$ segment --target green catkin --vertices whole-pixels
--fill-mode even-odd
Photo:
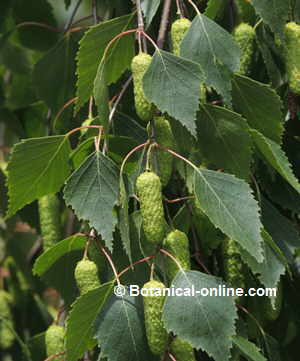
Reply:
[[[150,350],[153,354],[160,355],[164,353],[167,346],[168,340],[168,334],[164,327],[162,319],[162,313],[165,296],[161,295],[145,295],[144,297],[143,295],[145,325],[147,338]],[[153,280],[144,284],[143,289],[158,289],[162,290],[166,287],[163,283]]]
[[[46,351],[47,357],[49,357],[56,354],[63,353],[65,350],[65,330],[62,326],[56,325],[51,325],[46,331],[45,335],[45,339]],[[55,358],[55,361],[61,360],[65,359],[63,355]]]
[[[180,46],[183,39],[189,29],[191,25],[191,21],[186,18],[182,18],[177,20],[172,24],[171,31],[171,37],[173,49],[173,53],[177,56],[180,56]]]
[[[74,274],[76,282],[81,294],[84,294],[100,286],[102,284],[101,283],[98,276],[98,269],[96,263],[87,259],[83,259],[77,263]]]
[[[175,357],[176,361],[196,361],[193,347],[190,343],[177,337],[172,341],[172,342],[170,346],[170,350],[173,356]]]
[[[133,58],[131,65],[133,79],[134,89],[134,95],[136,112],[139,117],[146,122],[150,121],[152,119],[154,112],[154,106],[148,102],[144,93],[142,80],[144,75],[149,67],[152,60],[151,56],[145,53],[140,53]]]
[[[154,117],[155,134],[155,138],[158,144],[162,145],[164,147],[169,149],[174,150],[175,147],[174,138],[170,124],[169,120],[162,116]],[[170,179],[172,173],[173,165],[173,156],[169,153],[156,149],[158,165],[162,187],[165,187],[168,183]]]
[[[289,85],[290,89],[296,94],[300,95],[300,25],[293,22],[290,22],[285,25],[285,32],[286,46],[285,51],[286,65],[288,77]]]
[[[263,314],[265,315],[265,319],[268,321],[274,321],[278,318],[281,311],[283,294],[282,293],[282,284],[280,281],[277,288],[277,294],[275,300],[275,307],[274,309],[271,303],[271,300],[267,297],[264,298],[263,309]]]
[[[44,252],[53,246],[62,239],[61,231],[60,214],[60,203],[56,195],[52,194],[53,195],[48,195],[40,198],[38,202],[39,206],[39,210],[40,224],[43,241]]]
[[[248,75],[249,73],[253,55],[254,51],[255,37],[255,31],[253,27],[246,23],[242,23],[236,27],[234,31],[234,38],[240,48],[241,52],[241,56],[240,69],[239,73],[242,75]]]
[[[10,348],[13,344],[15,340],[15,336],[13,332],[12,333],[12,329],[14,329],[12,312],[11,313],[10,304],[10,296],[6,291],[2,290],[0,290],[0,349],[6,349]]]
[[[142,224],[145,236],[150,245],[156,246],[160,244],[163,240],[165,232],[165,225],[164,212],[162,200],[161,183],[160,179],[155,173],[151,172],[143,172],[138,178],[136,184],[137,193],[139,197],[140,201],[140,206],[142,218]]]
[[[174,230],[168,234],[164,241],[163,245],[164,249],[174,256],[178,261],[183,269],[188,270],[191,268],[189,246],[189,241],[185,233],[178,230]],[[173,279],[178,271],[179,271],[178,267],[174,261],[168,257],[167,257],[165,262],[166,266],[166,271],[169,281]]]
[[[226,282],[230,285],[235,288],[245,288],[244,268],[244,264],[242,262],[239,251],[236,241],[229,238],[226,238],[223,242],[223,263],[224,275]]]

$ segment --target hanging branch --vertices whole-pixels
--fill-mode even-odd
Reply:
[[[173,0],[165,0],[162,16],[160,26],[158,38],[157,43],[158,47],[161,49],[163,48],[167,32],[168,23],[169,21],[169,17],[172,1]]]

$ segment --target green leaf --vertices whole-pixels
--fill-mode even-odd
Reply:
[[[262,225],[259,218],[259,208],[257,203],[253,197],[251,189],[246,182],[228,174],[199,168],[194,173],[194,189],[196,197],[199,200],[201,209],[210,219],[212,223],[228,236],[238,242],[242,248],[246,250],[261,263],[263,261],[262,248],[261,244],[262,240],[260,232]]]
[[[178,57],[168,52],[161,50],[156,50],[152,60],[151,64],[143,78],[143,85],[145,94],[149,101],[155,104],[162,112],[166,112],[171,116],[177,119],[188,129],[191,134],[196,135],[196,131],[195,120],[199,102],[199,93],[200,85],[204,80],[202,71],[198,63]]]
[[[263,159],[268,163],[289,183],[296,191],[300,193],[300,185],[292,170],[291,164],[290,164],[288,159],[284,152],[278,144],[272,140],[266,137],[257,131],[251,128],[251,132],[253,140]]]
[[[112,293],[114,283],[110,282],[102,285],[98,288],[87,293],[78,298],[72,306],[67,322],[66,343],[68,361],[76,361],[83,356],[84,352],[88,350],[90,344],[94,333],[94,323],[99,313],[102,309],[111,295]]]
[[[262,221],[265,228],[274,240],[281,251],[289,262],[293,264],[294,258],[293,256],[296,249],[300,247],[300,238],[299,233],[292,222],[287,218],[280,213],[266,198],[262,197],[261,201],[262,215]]]
[[[72,206],[77,216],[81,219],[87,220],[91,227],[95,228],[105,241],[108,248],[112,250],[113,231],[117,223],[117,217],[114,208],[118,200],[119,178],[119,170],[112,160],[98,151],[91,154],[71,176],[67,181],[64,190],[64,197],[66,204]]]
[[[8,174],[8,181],[7,179],[9,198],[9,208],[7,214],[8,218],[27,204],[45,195],[58,192],[60,188],[69,174],[70,168],[68,161],[69,155],[71,150],[68,138],[63,136],[56,136],[27,139],[22,141],[14,146],[10,161],[7,168]]]
[[[78,111],[86,102],[92,94],[94,81],[102,57],[107,46],[112,39],[120,33],[130,29],[133,25],[134,15],[127,15],[100,23],[86,32],[80,42],[80,47],[77,56],[77,73],[78,77],[77,88],[77,95],[79,99],[74,110]],[[134,55],[134,41],[132,35],[126,35],[114,42],[109,52],[107,71],[108,76],[106,80],[108,84],[115,82],[126,69],[130,67],[130,62]]]
[[[155,15],[156,14],[161,2],[161,0],[141,0],[141,6],[144,16],[146,19],[147,28],[150,25]]]
[[[224,10],[228,4],[228,0],[222,0],[224,1],[216,0],[209,0],[207,6],[205,10],[204,15],[211,19],[215,19],[221,15],[222,15]]]
[[[64,0],[66,9],[68,9],[71,4],[71,0]]]
[[[56,21],[53,15],[52,7],[47,0],[15,0],[13,7],[13,14],[17,24],[34,20],[35,22],[44,23],[48,25],[56,27]],[[26,47],[37,50],[44,51],[55,45],[57,38],[57,33],[54,32],[47,29],[35,26],[25,26],[18,29],[18,38],[21,44]]]
[[[239,71],[240,61],[240,50],[238,46],[234,41],[232,36],[220,26],[206,16],[198,14],[194,19],[191,26],[188,31],[181,44],[181,56],[192,60],[200,64],[206,78],[206,84],[216,89],[223,97],[225,102],[231,104],[231,82],[232,72]]]
[[[257,14],[262,18],[264,22],[268,24],[274,32],[279,34],[283,37],[283,28],[289,17],[289,1],[275,0],[252,0],[252,4],[255,9]]]
[[[30,71],[30,63],[27,54],[24,49],[12,43],[8,40],[10,34],[4,34],[0,39],[0,64],[3,64],[6,68],[15,73],[24,74],[28,74]]]
[[[239,177],[247,179],[249,175],[251,158],[252,153],[251,148],[252,142],[251,137],[248,131],[248,126],[245,120],[238,114],[224,108],[210,105],[205,105],[200,107],[197,120],[198,138],[198,142],[200,146],[200,151],[206,159],[217,167],[234,174]]]
[[[101,348],[101,357],[113,361],[135,361],[152,360],[153,358],[149,350],[145,333],[143,309],[141,298],[132,296],[117,297],[113,295],[103,310],[97,317],[95,324],[95,335]]]
[[[239,350],[246,359],[250,361],[267,361],[267,359],[262,355],[260,351],[255,344],[240,336],[234,336],[233,338],[233,342],[234,344]]]
[[[39,96],[45,102],[55,115],[63,106],[66,103],[74,97],[75,83],[75,60],[74,60],[77,48],[77,44],[74,38],[74,34],[67,34],[36,63],[33,73],[33,80]]]
[[[281,111],[282,103],[280,98],[275,91],[269,85],[261,83],[241,75],[235,74],[232,83],[232,91],[233,105],[236,111],[242,114],[247,120],[251,127],[256,129],[264,135],[277,142],[280,143],[284,128],[283,125],[283,115]]]
[[[101,123],[104,127],[104,133],[105,135],[109,132],[108,126],[109,128],[109,95],[107,83],[108,71],[108,63],[106,59],[102,59],[100,63],[94,83],[94,93],[95,103],[97,107],[98,111],[98,115]]]
[[[66,254],[72,251],[77,250],[83,250],[86,244],[87,238],[84,234],[76,234],[69,237],[59,242],[48,250],[40,255],[36,260],[33,269],[33,273],[40,276],[46,272],[58,259],[62,257]]]
[[[119,228],[121,236],[122,241],[126,252],[129,258],[132,264],[131,245],[130,235],[129,220],[129,212],[128,201],[129,201],[127,193],[126,186],[124,180],[124,175],[120,175],[120,183],[119,190],[120,188],[119,209]]]
[[[29,339],[28,344],[29,349],[31,354],[34,361],[43,361],[47,358],[45,340],[45,332],[36,335]]]
[[[204,288],[213,289],[223,285],[222,280],[213,276],[204,274],[196,271],[179,271],[172,283],[175,289],[195,289],[196,293],[192,296],[183,296],[179,297],[173,296],[167,296],[165,302],[163,312],[163,320],[168,331],[171,331],[179,337],[191,343],[197,349],[201,349],[205,351],[216,361],[228,361],[230,356],[230,349],[232,345],[232,337],[235,333],[235,322],[237,315],[233,297],[211,296],[206,297],[197,292]]]
[[[241,250],[241,255],[244,262],[248,264],[254,274],[258,274],[258,277],[262,283],[266,288],[271,288],[276,287],[280,279],[280,276],[284,274],[286,265],[283,257],[280,251],[278,252],[276,245],[269,234],[264,230],[262,232],[262,236],[264,240],[263,244],[264,254],[264,260],[262,263],[258,263],[256,259],[243,250]]]

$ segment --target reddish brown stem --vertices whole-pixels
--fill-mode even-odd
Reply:
[[[58,353],[50,356],[43,361],[49,361],[53,360],[58,357],[63,355],[67,352],[60,352],[62,353]]]
[[[88,126],[83,126],[76,128],[73,129],[67,133],[66,132],[66,136],[69,136],[74,133],[83,129],[98,129],[102,128],[102,126],[96,125],[92,125]]]
[[[179,269],[180,270],[182,271],[183,269],[179,262],[178,261],[174,256],[164,249],[159,249],[159,253],[160,252],[172,259],[176,264]]]
[[[175,357],[169,352],[168,353],[168,357],[173,361],[177,361]]]
[[[154,255],[150,256],[148,256],[139,260],[135,262],[131,265],[127,267],[118,274],[119,279],[123,274],[124,274],[130,270],[136,265],[140,264],[141,263],[146,262],[154,258],[156,256]]]
[[[175,203],[181,201],[187,200],[195,198],[194,196],[185,196],[187,197],[182,197],[171,200],[166,199],[164,200],[168,203]]]
[[[124,173],[123,172],[124,167],[127,161],[130,157],[133,154],[138,150],[150,144],[150,142],[148,141],[144,143],[139,145],[130,151],[125,157],[122,163],[120,171],[120,174]]]
[[[65,104],[63,106],[59,111],[56,116],[53,123],[55,125],[58,120],[63,112],[66,108],[79,100],[79,99],[80,98],[76,97],[72,99],[71,99]]]

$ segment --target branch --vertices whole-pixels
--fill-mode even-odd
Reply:
[[[69,20],[66,24],[64,28],[66,30],[68,30],[71,26],[73,22],[79,8],[81,4],[82,0],[78,0],[72,12]]]
[[[160,49],[162,49],[165,41],[167,30],[169,19],[170,10],[171,8],[172,0],[165,0],[164,5],[161,21],[160,26],[159,33],[158,37],[157,44]]]

